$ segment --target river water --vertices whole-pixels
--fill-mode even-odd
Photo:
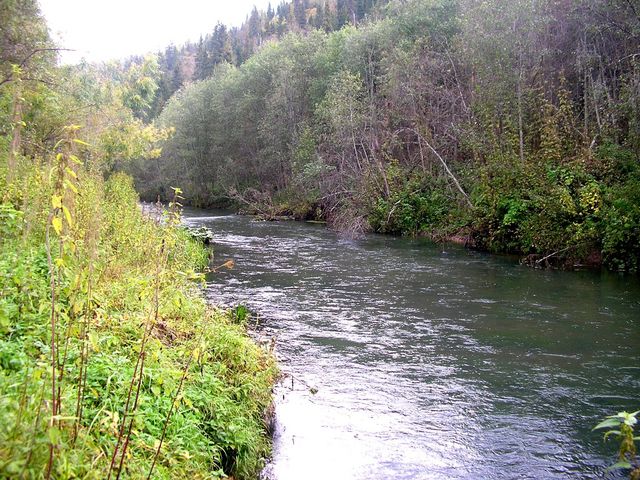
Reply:
[[[523,479],[602,478],[606,466],[614,461],[614,445],[603,443],[601,434],[590,430],[604,415],[640,408],[640,286],[637,278],[604,273],[541,271],[518,265],[513,259],[474,252],[455,246],[436,245],[424,240],[372,235],[358,241],[343,240],[322,226],[291,222],[264,223],[220,212],[187,210],[187,223],[211,227],[215,234],[215,264],[234,259],[236,268],[210,276],[207,291],[211,301],[227,304],[243,303],[259,314],[260,334],[276,338],[276,350],[286,377],[276,391],[276,415],[273,458],[263,474],[272,480],[329,479]]]

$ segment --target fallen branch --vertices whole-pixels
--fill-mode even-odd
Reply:
[[[536,260],[535,264],[539,264],[558,254],[559,254],[571,249],[576,248],[576,247],[577,246],[574,245],[570,246],[552,253],[540,259]]]
[[[459,191],[463,196],[468,203],[469,207],[473,208],[473,205],[470,200],[466,192],[464,191],[459,182],[448,166],[444,159],[442,157],[435,149],[417,130],[410,128],[403,128],[403,129],[396,131],[394,135],[402,131],[408,131],[412,132],[418,136],[433,153],[439,160],[443,166],[446,172],[450,177]]]

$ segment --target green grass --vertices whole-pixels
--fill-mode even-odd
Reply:
[[[77,194],[65,189],[62,195],[71,217],[58,236],[50,227],[54,279],[57,357],[56,379],[60,388],[58,417],[52,420],[51,311],[51,278],[44,237],[57,185],[35,167],[25,167],[20,177],[35,184],[36,190],[6,184],[0,171],[0,186],[5,193],[0,210],[0,428],[0,478],[45,478],[51,450],[53,454],[51,478],[107,479],[116,442],[125,442],[128,422],[124,434],[119,436],[129,389],[137,390],[134,371],[144,348],[144,366],[136,408],[128,408],[131,428],[120,478],[146,478],[167,424],[152,478],[171,479],[256,478],[270,447],[263,416],[271,401],[271,388],[278,372],[271,354],[253,343],[229,312],[209,309],[201,293],[202,276],[198,274],[208,263],[208,252],[181,229],[175,227],[171,214],[161,226],[141,214],[130,178],[117,174],[107,181],[78,167]],[[118,477],[118,455],[110,478]],[[77,407],[80,390],[81,416]],[[143,340],[145,329],[151,333]]]

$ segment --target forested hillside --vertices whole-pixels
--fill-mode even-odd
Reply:
[[[281,38],[291,32],[303,33],[318,29],[328,32],[337,30],[348,24],[356,25],[368,18],[374,18],[380,15],[381,9],[389,0],[295,0],[282,1],[276,6],[269,5],[265,12],[254,7],[240,27],[228,27],[220,23],[216,24],[211,32],[201,37],[198,42],[188,42],[178,47],[174,45],[167,46],[164,51],[158,53],[160,81],[152,112],[158,114],[168,99],[183,85],[190,82],[207,78],[211,75],[215,66],[222,63],[229,63],[238,66],[253,55],[264,43]],[[140,63],[143,59],[139,57],[130,57],[129,62]]]
[[[160,153],[156,142],[171,133],[142,122],[157,89],[153,76],[158,67],[153,59],[127,67],[117,65],[57,67],[57,52],[35,0],[0,1],[0,413],[0,479],[218,478],[256,478],[270,447],[263,416],[271,401],[271,389],[277,373],[272,356],[249,339],[238,315],[207,307],[200,288],[211,253],[180,227],[179,190],[174,191],[173,201],[167,212],[143,216],[131,177],[113,171],[135,158],[156,158]]]
[[[169,100],[156,121],[163,128],[175,129],[159,158],[140,163],[134,168],[138,186],[147,198],[167,197],[173,184],[181,186],[194,205],[215,205],[231,198],[243,209],[269,216],[287,215],[328,220],[333,227],[356,234],[365,231],[428,235],[436,239],[456,237],[483,249],[526,255],[532,264],[604,264],[611,269],[638,270],[640,255],[640,51],[640,12],[635,3],[626,0],[536,1],[410,0],[378,5],[374,14],[331,32],[306,25],[281,37],[256,43],[257,52],[249,58],[231,55],[214,64],[208,78],[186,85]]]

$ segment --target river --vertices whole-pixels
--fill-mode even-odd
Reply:
[[[601,434],[590,429],[607,414],[640,409],[640,285],[637,278],[608,273],[541,271],[521,266],[511,258],[484,254],[449,245],[444,247],[424,240],[372,235],[358,241],[343,240],[322,226],[295,222],[259,222],[221,212],[186,210],[186,223],[209,226],[215,234],[215,264],[234,259],[235,269],[210,275],[206,294],[214,302],[226,304],[242,303],[259,314],[260,334],[276,338],[276,349],[286,378],[276,390],[276,414],[273,457],[263,475],[271,480],[330,479],[526,479],[602,478],[605,467],[614,461],[614,445],[603,443]]]

